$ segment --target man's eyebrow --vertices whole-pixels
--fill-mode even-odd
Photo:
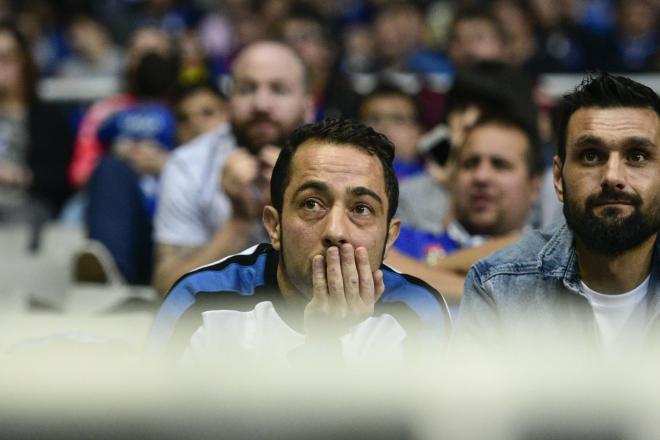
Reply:
[[[645,137],[637,136],[626,138],[623,145],[627,148],[649,148],[654,149],[658,146],[650,139]]]
[[[377,193],[370,189],[362,186],[354,187],[349,188],[347,192],[355,196],[369,196],[376,200],[379,204],[383,205],[383,201]]]
[[[626,148],[657,148],[656,144],[649,138],[641,136],[632,136],[624,139],[621,144]],[[608,144],[603,139],[590,135],[583,135],[578,138],[573,145],[576,148],[584,148],[605,146]]]
[[[325,192],[329,191],[329,187],[326,183],[319,181],[308,181],[299,186],[295,191],[293,195],[294,197],[298,194],[309,189],[316,190],[321,192]]]
[[[589,135],[582,135],[576,139],[576,140],[573,144],[574,147],[579,148],[584,148],[602,146],[606,143],[602,139],[595,136]]]

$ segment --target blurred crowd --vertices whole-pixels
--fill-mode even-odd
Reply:
[[[316,0],[61,0],[0,0],[0,222],[63,218],[84,224],[92,243],[81,255],[76,275],[82,281],[103,281],[115,277],[131,284],[151,284],[159,255],[154,256],[153,227],[162,185],[160,177],[174,151],[231,120],[240,142],[234,98],[237,90],[230,87],[234,60],[243,47],[267,38],[291,45],[305,64],[305,81],[313,106],[311,115],[294,119],[299,123],[338,117],[358,119],[387,135],[397,147],[395,165],[401,186],[400,216],[405,226],[390,262],[429,281],[457,305],[465,273],[475,260],[516,239],[524,228],[546,226],[562,214],[552,190],[549,172],[553,155],[552,98],[537,87],[539,75],[547,73],[582,73],[593,70],[633,73],[660,73],[660,2],[653,0],[464,0],[460,1]],[[55,105],[40,99],[38,85],[41,78],[110,78],[120,78],[120,92],[77,106]],[[231,196],[230,182],[225,182],[226,208],[236,210],[240,202]],[[177,276],[170,275],[157,287],[165,291]],[[96,269],[85,251],[104,261]],[[479,167],[479,161],[492,164],[488,170]],[[489,218],[482,213],[494,204]],[[216,251],[211,261],[224,255]]]

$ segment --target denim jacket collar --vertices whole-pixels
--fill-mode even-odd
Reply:
[[[552,236],[539,253],[538,258],[539,271],[545,277],[561,279],[565,287],[576,294],[580,294],[580,279],[575,249],[574,236],[564,221],[554,228]],[[660,314],[660,239],[656,239],[655,250],[652,259],[649,286],[649,310],[653,316]]]
[[[538,257],[538,264],[539,270],[544,277],[561,279],[566,287],[572,292],[579,293],[580,280],[577,266],[577,262],[573,234],[564,221],[556,226],[550,239],[540,251]]]

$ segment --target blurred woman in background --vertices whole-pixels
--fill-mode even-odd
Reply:
[[[56,215],[71,190],[67,180],[67,169],[71,156],[73,137],[67,120],[54,108],[39,101],[36,92],[37,73],[26,41],[13,25],[3,21],[0,25],[0,221],[21,219],[37,210],[50,217]]]

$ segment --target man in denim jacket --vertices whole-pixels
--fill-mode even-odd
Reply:
[[[476,263],[468,274],[456,332],[458,340],[497,341],[501,338],[530,338],[533,342],[544,336],[560,344],[567,342],[600,344],[608,350],[636,347],[644,340],[660,311],[660,270],[658,234],[660,227],[660,99],[651,89],[628,79],[603,73],[586,79],[570,94],[564,96],[559,108],[558,151],[553,164],[554,184],[558,199],[564,203],[565,221],[546,230],[530,233],[517,244]]]

